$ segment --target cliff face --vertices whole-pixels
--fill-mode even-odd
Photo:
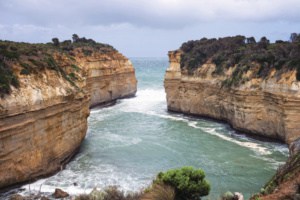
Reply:
[[[91,57],[85,57],[80,65],[84,66],[87,70],[87,83],[86,87],[87,91],[91,94],[91,98],[90,103],[92,107],[98,104],[108,102],[120,98],[128,97],[132,96],[136,93],[137,87],[137,82],[135,76],[135,72],[131,62],[125,57],[119,53],[111,53],[109,54],[98,54]]]
[[[278,76],[275,75],[275,69],[265,78],[249,78],[254,71],[250,69],[242,76],[246,81],[238,86],[234,86],[228,87],[224,86],[224,82],[227,78],[232,76],[236,66],[230,67],[225,71],[223,75],[218,75],[214,73],[216,69],[216,65],[209,60],[191,74],[180,67],[181,51],[169,52],[169,57],[170,65],[166,72],[164,84],[167,97],[168,110],[209,117],[220,120],[224,120],[231,124],[235,129],[266,137],[279,139],[289,144],[300,136],[300,84],[296,79],[296,70],[291,70]]]
[[[299,149],[300,143],[300,138],[291,144],[291,154],[286,163],[278,168],[275,175],[267,182],[259,194],[254,195],[250,200],[260,199],[263,200],[276,200],[295,199],[299,198],[300,193],[299,189],[300,179],[300,153]]]
[[[53,59],[54,67],[43,69],[40,72],[24,73],[24,67],[32,63],[26,61],[26,57],[21,57],[19,61],[14,60],[7,62],[7,60],[3,59],[9,66],[17,76],[19,83],[19,89],[11,86],[11,92],[0,97],[0,188],[22,182],[33,180],[37,177],[50,174],[60,169],[78,149],[86,134],[87,128],[87,118],[89,115],[89,107],[104,102],[111,101],[118,98],[127,96],[134,95],[136,91],[136,82],[134,68],[128,59],[116,51],[104,52],[91,51],[88,55],[84,55],[82,48],[75,48],[70,55],[68,55],[55,51],[49,53]],[[34,70],[36,66],[27,69]],[[32,57],[32,60],[37,58]]]

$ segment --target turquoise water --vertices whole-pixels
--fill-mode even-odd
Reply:
[[[79,154],[67,165],[66,169],[53,176],[30,185],[31,191],[40,189],[45,192],[53,192],[57,186],[73,194],[87,192],[96,187],[102,188],[109,185],[117,185],[125,191],[136,191],[148,186],[158,172],[173,168],[184,166],[200,167],[205,171],[212,188],[211,192],[207,199],[217,199],[219,195],[229,190],[242,192],[247,197],[260,190],[261,186],[275,173],[277,167],[286,160],[288,153],[287,146],[270,142],[264,142],[249,138],[242,134],[238,134],[227,125],[209,120],[192,117],[180,114],[168,113],[163,85],[163,77],[168,64],[167,58],[131,58],[136,70],[136,74],[138,81],[138,91],[135,98],[119,100],[115,106],[99,109],[93,109],[89,118],[89,127],[87,136],[81,147]]]

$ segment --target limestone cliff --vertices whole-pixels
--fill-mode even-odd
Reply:
[[[183,52],[180,50],[169,52],[169,59],[170,65],[166,72],[164,84],[167,97],[168,110],[214,118],[215,119],[227,121],[235,129],[258,135],[282,140],[287,143],[292,142],[300,136],[300,83],[296,78],[297,71],[293,69],[279,72],[272,68],[265,77],[259,77],[255,75],[260,67],[258,63],[252,62],[253,66],[238,75],[242,81],[236,85],[226,85],[229,79],[231,81],[237,77],[236,73],[237,64],[233,65],[224,69],[223,73],[216,73],[217,69],[217,65],[210,58],[193,70],[192,73],[182,66],[181,58]]]
[[[295,199],[299,199],[300,193],[299,187],[300,181],[300,153],[299,149],[300,143],[300,139],[298,139],[291,144],[291,154],[286,163],[278,168],[275,175],[268,181],[258,194],[254,195],[249,199],[253,200],[257,199],[266,200],[278,200]]]
[[[55,47],[51,44],[44,45],[40,44],[36,45],[30,44],[6,42],[0,42],[0,68],[1,72],[0,89],[1,96],[0,101],[0,188],[26,181],[30,181],[42,176],[53,173],[61,169],[77,150],[85,136],[87,129],[87,118],[89,114],[89,107],[99,103],[111,101],[123,97],[134,95],[136,91],[136,81],[134,69],[130,61],[125,57],[112,48],[94,46],[77,43],[73,45],[68,42],[69,47],[64,50],[65,46]],[[10,80],[15,80],[17,84],[11,84]]]
[[[136,93],[137,87],[136,88],[137,82],[135,76],[135,72],[131,62],[125,57],[121,53],[113,52],[115,53],[103,54],[97,54],[90,57],[83,57],[84,59],[80,61],[80,65],[86,68],[88,72],[87,77],[87,83],[86,88],[91,96],[90,104],[92,107],[98,104],[108,102],[120,98],[128,97],[132,96]]]

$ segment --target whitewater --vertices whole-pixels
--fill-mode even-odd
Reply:
[[[288,149],[286,145],[268,141],[263,141],[249,137],[246,134],[234,131],[229,125],[203,118],[168,112],[166,102],[166,96],[163,86],[163,77],[169,61],[165,58],[132,58],[138,81],[138,91],[135,98],[118,100],[114,106],[93,109],[88,120],[88,132],[79,152],[71,162],[67,165],[65,169],[48,178],[23,186],[22,194],[35,191],[39,191],[51,194],[55,188],[60,188],[72,194],[88,193],[94,188],[103,188],[114,184],[124,191],[138,191],[149,186],[158,172],[178,167],[187,166],[199,167],[204,170],[212,188],[211,192],[207,199],[217,199],[219,195],[229,190],[241,192],[248,198],[252,194],[259,191],[265,182],[272,177],[278,166],[284,163],[288,155]]]

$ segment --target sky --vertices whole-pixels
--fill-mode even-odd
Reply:
[[[279,40],[288,40],[291,33],[300,33],[300,0],[0,0],[0,40],[7,40],[37,43],[44,42],[50,42],[55,36],[61,40],[71,39],[73,32],[82,37],[91,38],[98,42],[107,43],[112,45],[127,57],[166,57],[168,51],[178,49],[184,41],[199,39],[203,37],[210,38],[215,38],[228,36],[243,35],[247,37],[254,36],[258,41],[263,35],[272,41]]]

